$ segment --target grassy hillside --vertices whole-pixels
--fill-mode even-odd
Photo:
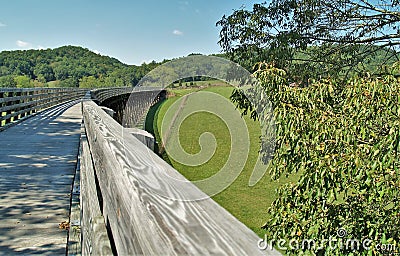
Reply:
[[[265,222],[267,209],[276,197],[275,190],[278,186],[289,181],[297,179],[294,177],[277,181],[271,181],[270,177],[267,173],[256,186],[252,187],[248,186],[249,179],[257,159],[260,143],[259,139],[260,133],[259,123],[252,120],[247,116],[243,116],[244,119],[249,129],[250,143],[250,152],[245,167],[237,179],[226,189],[212,198],[260,236],[264,236],[264,231],[260,228]],[[204,164],[199,166],[190,166],[184,165],[170,158],[164,152],[163,156],[172,166],[184,175],[188,179],[193,181],[203,179],[209,177],[221,169],[229,156],[231,143],[229,131],[225,123],[216,116],[209,113],[201,112],[189,116],[182,124],[179,129],[179,136],[180,142],[185,151],[192,154],[198,153],[200,149],[198,142],[199,136],[205,132],[210,132],[215,136],[217,143],[217,148],[212,158]],[[159,143],[161,142],[160,130],[163,119],[168,109],[183,96],[197,91],[200,89],[193,88],[182,90],[171,90],[169,95],[174,95],[152,110],[155,117],[153,125],[154,132]],[[227,98],[231,95],[233,87],[209,87],[202,90],[215,93],[223,96]],[[188,100],[185,107],[190,108],[191,101]],[[204,103],[207,104],[206,98]]]

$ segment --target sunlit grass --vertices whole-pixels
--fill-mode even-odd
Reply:
[[[249,130],[250,146],[250,150],[245,167],[236,180],[226,189],[220,193],[212,197],[213,199],[261,237],[265,236],[261,227],[269,217],[267,210],[273,200],[277,197],[276,190],[280,185],[289,181],[295,181],[297,177],[284,178],[279,181],[272,181],[268,173],[253,187],[249,187],[248,183],[258,156],[260,145],[260,127],[258,122],[251,119],[247,116],[243,116]],[[211,159],[203,165],[194,167],[184,165],[171,159],[164,153],[163,156],[170,164],[187,178],[193,181],[203,179],[211,176],[220,170],[227,160],[230,152],[230,148],[231,144],[229,131],[225,123],[216,116],[210,113],[201,112],[193,114],[184,120],[179,129],[179,136],[180,142],[185,151],[192,154],[198,153],[200,149],[198,141],[200,135],[205,132],[210,132],[215,136],[217,143],[217,148],[215,153]],[[154,109],[154,117],[153,128],[157,140],[160,144],[160,131],[163,118],[169,107],[181,97],[186,94],[200,90],[197,88],[177,90],[170,90],[170,95],[174,95],[159,105],[156,111]],[[213,92],[229,98],[233,89],[232,87],[223,87],[209,87],[202,90]],[[189,99],[186,104],[191,104]],[[204,104],[208,104],[206,98]]]

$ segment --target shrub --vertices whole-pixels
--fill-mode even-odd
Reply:
[[[347,239],[371,240],[371,253],[381,253],[373,245],[386,243],[399,245],[400,239],[400,81],[391,75],[379,78],[367,76],[350,80],[344,84],[331,79],[313,82],[306,88],[288,86],[285,72],[263,63],[255,73],[274,107],[274,113],[276,125],[276,151],[269,170],[272,176],[276,178],[298,172],[302,173],[299,182],[285,185],[278,190],[279,195],[268,211],[272,217],[265,223],[268,239],[280,239],[302,241],[306,239],[313,239],[320,242],[324,239],[332,238],[345,243]],[[362,247],[357,250],[349,248],[331,248],[325,244],[324,248],[310,248],[312,252],[330,255],[346,254],[369,254]],[[348,234],[344,237],[338,236],[338,229],[345,229]],[[298,255],[302,250],[290,249],[285,253]],[[234,101],[238,102],[240,92],[232,95]]]

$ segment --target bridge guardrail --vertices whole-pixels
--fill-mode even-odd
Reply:
[[[114,87],[112,88],[103,88],[95,89],[91,90],[92,99],[96,101],[102,102],[107,99],[124,94],[129,94],[134,92],[155,91],[160,91],[163,89],[160,87]]]
[[[92,101],[82,101],[85,131],[90,153],[86,152],[84,157],[91,157],[93,165],[95,179],[98,183],[98,190],[100,206],[111,245],[119,255],[174,255],[189,254],[193,255],[204,254],[243,255],[262,255],[266,253],[261,251],[256,247],[259,240],[257,235],[211,199],[207,199],[196,201],[185,201],[185,195],[201,194],[198,198],[206,196],[196,186],[189,182],[185,189],[178,185],[183,180],[187,181],[184,177],[128,132],[123,132],[124,128],[113,119]],[[83,244],[91,237],[84,237],[90,227],[82,226]],[[177,179],[164,180],[162,174],[167,174]],[[97,207],[97,203],[91,206],[85,202],[84,207]],[[165,193],[169,194],[169,198],[164,198]],[[98,250],[92,247],[93,252]],[[163,193],[156,192],[161,189]],[[88,200],[82,195],[83,200]],[[81,168],[81,172],[87,171]]]
[[[115,111],[114,115],[114,119],[125,127],[134,127],[142,129],[144,124],[144,119],[150,107],[157,102],[165,98],[166,92],[162,87],[138,87],[122,88],[103,88],[91,90],[91,99],[100,105],[105,106]]]
[[[0,88],[0,131],[5,129],[9,126],[18,122],[28,116],[50,107],[69,101],[83,98],[87,90],[88,89],[66,88]]]

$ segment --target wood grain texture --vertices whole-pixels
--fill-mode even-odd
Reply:
[[[97,194],[97,189],[95,181],[95,175],[90,150],[85,135],[81,135],[82,144],[81,165],[81,199],[82,219],[81,223],[82,237],[83,244],[82,245],[82,255],[111,255],[112,253],[111,247],[105,224],[100,208],[99,200]]]
[[[44,111],[39,114],[0,133],[0,140],[2,144],[2,150],[0,157],[0,255],[12,255],[16,254],[29,255],[35,254],[48,255],[65,255],[67,242],[67,231],[59,228],[59,224],[69,220],[70,196],[73,175],[75,171],[78,151],[80,132],[80,126],[82,118],[80,105],[75,102],[66,104]]]
[[[147,148],[133,136],[129,132],[124,135],[123,128],[90,100],[83,104],[84,121],[88,140],[103,200],[103,214],[107,224],[112,232],[117,253],[121,255],[188,255],[210,254],[235,255],[280,255],[275,251],[260,251],[257,246],[259,239],[257,235],[211,199],[206,199],[198,201],[191,201],[187,198],[200,197],[205,197],[204,193],[191,183],[187,181],[183,187],[181,181],[186,179]],[[177,179],[164,179],[166,174]]]
[[[71,201],[70,220],[69,219],[70,226],[68,238],[67,253],[69,255],[78,256],[82,254],[82,245],[81,240],[82,242],[81,227],[81,220],[80,187],[80,181],[81,183],[80,174],[81,163],[82,149],[82,135],[85,133],[83,124],[82,122],[81,129],[81,138],[79,148],[79,153],[77,161],[77,165],[75,173],[72,191],[71,197]]]
[[[69,88],[34,88],[30,89],[12,88],[0,88],[0,130],[4,130],[12,125],[21,121],[25,118],[32,114],[48,108],[74,100],[83,98],[87,90],[83,89]]]

